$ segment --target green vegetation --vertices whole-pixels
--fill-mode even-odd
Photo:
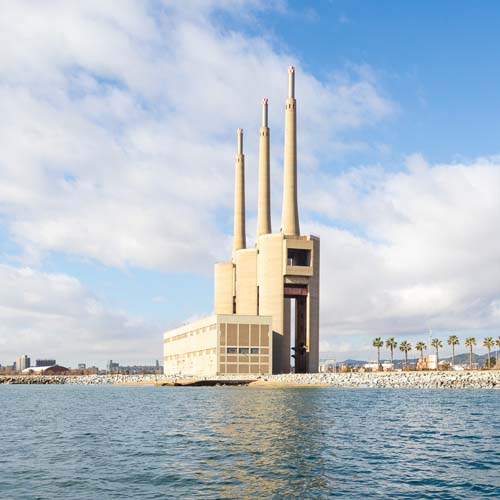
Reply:
[[[500,348],[500,337],[499,335],[497,339],[495,342],[496,347],[499,348],[496,352],[496,357],[495,366],[497,369],[500,368],[498,360],[498,356]]]
[[[373,347],[377,348],[377,368],[379,371],[381,366],[380,361],[380,348],[383,347],[384,344],[381,338],[380,337],[373,339]]]
[[[439,363],[439,349],[443,347],[443,345],[442,341],[436,338],[433,338],[431,342],[432,347],[434,347],[436,352],[437,363]]]
[[[423,351],[427,349],[427,347],[425,343],[421,341],[415,345],[416,350],[420,352],[420,359],[423,360]]]
[[[499,348],[492,357],[491,351],[494,347],[500,348],[500,335],[496,339],[489,337],[484,338],[482,344],[488,351],[488,355],[478,355],[481,362],[485,361],[485,368],[490,369],[494,366],[498,369],[500,368],[499,361]],[[390,352],[391,365],[394,366],[394,352],[398,345],[394,337],[390,337],[384,341],[379,336],[372,341],[373,347],[377,348],[377,365],[379,370],[381,369],[380,354],[380,349],[385,346]],[[447,369],[451,366],[452,370],[455,365],[456,359],[455,348],[461,344],[459,338],[455,335],[450,335],[447,340],[447,344],[451,347],[452,353],[451,360],[451,364],[445,361],[441,361],[441,369]],[[464,343],[469,352],[469,366],[472,370],[474,356],[473,349],[477,344],[476,337],[468,337]],[[408,371],[408,352],[412,350],[412,345],[407,340],[399,342],[399,350],[405,354],[404,369]],[[433,338],[430,343],[430,347],[435,349],[436,358],[438,364],[440,351],[443,347],[443,341],[438,338]],[[424,351],[429,348],[424,341],[418,341],[414,347],[420,354],[420,360],[424,359]],[[458,354],[458,364],[464,363],[466,354]]]
[[[455,335],[450,335],[448,339],[448,346],[449,344],[452,348],[452,366],[455,366],[455,346],[459,345],[460,343],[458,337]]]
[[[412,348],[411,344],[407,341],[402,341],[399,347],[400,351],[404,352],[405,356],[405,370],[409,369],[408,368],[408,352],[412,350]]]
[[[488,368],[491,369],[491,349],[495,344],[495,343],[492,337],[486,337],[483,342],[483,346],[487,348],[488,350],[488,360],[487,358],[488,364]]]
[[[396,349],[397,345],[397,343],[394,338],[395,337],[390,337],[392,338],[387,339],[385,344],[387,349],[390,349],[391,357],[391,365],[393,365],[394,361],[394,349]]]
[[[473,348],[476,344],[476,339],[473,337],[469,337],[465,340],[465,344],[468,348],[469,346],[470,354],[470,361],[469,366],[471,370],[472,368],[472,350]]]
[[[394,368],[394,352],[399,344],[399,350],[405,354],[404,369],[408,371],[408,352],[412,350],[412,345],[407,340],[403,340],[398,344],[393,336],[384,341],[379,337],[373,339],[372,344],[377,350],[377,368],[379,371],[382,367],[380,360],[380,349],[384,347],[390,351],[391,355],[391,364]],[[499,358],[500,348],[500,334],[495,340],[492,336],[483,338],[482,346],[489,350],[487,355],[478,355],[481,365],[484,361],[484,367],[490,369],[494,366],[500,370]],[[451,363],[443,360],[440,364],[438,368],[445,370],[454,369],[455,365],[456,357],[459,364],[465,363],[465,353],[456,356],[456,347],[461,344],[460,339],[455,335],[450,335],[447,340],[447,344],[451,347]],[[464,343],[469,351],[469,368],[472,369],[472,362],[475,355],[472,351],[477,344],[476,337],[467,337]],[[439,351],[443,346],[443,341],[437,338],[433,338],[430,344],[436,351],[437,362],[439,363]],[[420,354],[420,360],[424,359],[424,351],[428,350],[428,345],[424,341],[419,341],[415,344],[415,348]],[[491,355],[491,350],[496,347],[498,350]]]

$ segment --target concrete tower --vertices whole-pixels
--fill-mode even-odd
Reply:
[[[288,67],[288,96],[286,100],[285,113],[284,163],[283,198],[282,221],[282,229],[283,234],[296,236],[300,235],[297,196],[297,146],[296,123],[295,75],[295,70],[293,66]]]
[[[234,209],[234,226],[233,255],[238,250],[246,248],[245,210],[245,184],[244,167],[243,140],[243,130],[240,128],[237,129],[237,153],[235,159],[235,186]]]
[[[218,314],[247,318],[256,316],[272,318],[272,349],[261,348],[259,356],[272,355],[272,373],[287,373],[293,370],[298,373],[318,371],[319,357],[319,294],[320,272],[320,239],[311,235],[300,236],[297,197],[297,145],[295,83],[295,69],[290,67],[288,73],[288,96],[286,100],[285,121],[284,172],[282,226],[280,233],[271,234],[269,183],[269,130],[267,126],[267,99],[262,102],[262,125],[260,131],[258,216],[256,248],[245,249],[244,191],[244,164],[241,130],[238,134],[238,151],[236,162],[234,251],[232,261],[215,264],[215,289],[214,312]],[[229,345],[227,353],[233,354],[235,347]]]
[[[262,121],[260,130],[259,151],[259,176],[258,201],[257,236],[271,233],[270,196],[270,138],[268,124],[268,101],[265,97],[262,101]]]

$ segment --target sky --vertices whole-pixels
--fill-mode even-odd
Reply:
[[[247,243],[254,244],[256,219],[258,133],[261,97],[270,98],[272,229],[279,229],[281,202],[284,110],[288,65],[295,65],[298,118],[298,176],[301,231],[321,235],[321,278],[320,351],[337,359],[374,359],[373,337],[415,341],[428,339],[428,331],[444,340],[451,334],[481,338],[500,334],[500,233],[496,230],[500,213],[500,67],[497,63],[500,40],[500,5],[494,1],[298,1],[230,0],[137,1],[0,0],[0,364],[9,364],[23,352],[34,358],[50,357],[67,366],[83,362],[103,367],[109,358],[125,364],[152,364],[162,356],[162,332],[183,322],[210,314],[213,308],[213,263],[230,257],[236,128],[244,128],[246,161]]]

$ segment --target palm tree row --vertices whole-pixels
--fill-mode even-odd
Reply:
[[[482,346],[488,349],[487,367],[491,369],[491,349],[496,346],[500,348],[500,335],[496,340],[491,337],[484,338]],[[447,340],[448,345],[452,348],[452,366],[455,366],[455,349],[460,343],[459,338],[455,335],[450,335]],[[465,346],[469,348],[469,366],[472,367],[473,351],[473,347],[477,345],[476,337],[469,337],[465,339]],[[412,350],[412,345],[407,341],[402,341],[399,345],[399,350],[405,354],[405,369],[408,369],[408,352]],[[393,336],[385,341],[385,347],[390,350],[391,362],[392,366],[394,363],[394,351],[398,345]],[[384,342],[379,336],[373,340],[372,344],[377,350],[377,368],[381,369],[380,356],[380,349],[384,346]],[[443,342],[437,338],[431,340],[431,346],[435,349],[437,361],[439,362],[439,351],[443,346]],[[423,353],[427,348],[426,344],[421,341],[415,344],[415,349],[420,352],[421,359],[423,359]],[[499,367],[498,355],[499,351],[497,349],[496,354],[495,366]]]

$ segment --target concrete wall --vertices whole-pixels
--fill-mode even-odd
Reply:
[[[164,373],[170,375],[176,375],[214,376],[220,374],[272,374],[272,321],[271,317],[248,315],[214,315],[198,321],[179,327],[164,334]]]
[[[236,314],[241,315],[258,315],[257,304],[257,251],[255,248],[242,250],[235,252],[235,268],[236,272],[235,277],[236,301]]]
[[[214,315],[192,323],[179,327],[164,334],[164,374],[196,375],[205,376],[216,375],[218,366],[217,361],[217,316]]]
[[[283,290],[284,285],[283,272],[283,245],[284,237],[282,233],[265,235],[258,238],[257,243],[259,251],[258,258],[259,314],[272,316],[273,338],[273,373],[286,373],[290,371],[290,349],[289,328],[285,331],[285,310]]]
[[[223,262],[221,263],[216,263],[214,267],[214,310],[215,314],[233,314],[234,280],[234,266],[232,262]]]
[[[313,274],[309,281],[309,292],[307,305],[308,309],[308,317],[310,318],[307,331],[309,351],[309,371],[314,373],[319,371],[319,311],[320,289],[320,239],[316,237],[310,237],[313,244],[313,260],[312,264],[313,270]]]
[[[219,316],[219,350],[220,354],[219,363],[219,374],[272,374],[272,319],[267,316],[236,315],[230,316]]]

